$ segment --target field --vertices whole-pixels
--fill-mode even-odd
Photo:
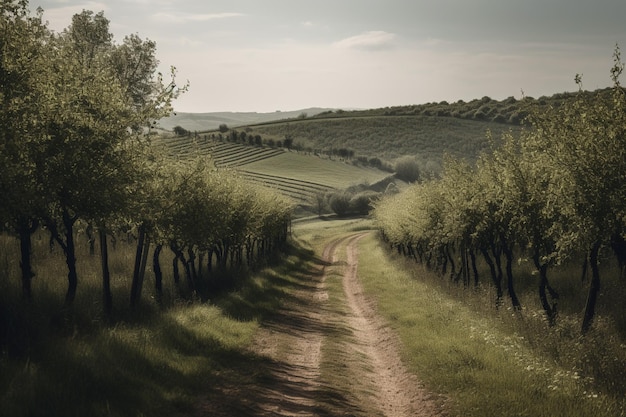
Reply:
[[[190,136],[161,138],[169,155],[175,158],[189,158],[195,156],[211,156],[217,167],[236,170],[241,176],[253,183],[273,188],[293,199],[297,205],[309,206],[316,195],[361,184],[373,184],[390,177],[389,173],[374,168],[357,166],[345,161],[337,160],[276,148],[249,146],[209,139],[207,135],[199,135],[196,139]]]
[[[344,148],[353,150],[357,156],[376,157],[389,161],[404,155],[415,155],[425,162],[441,162],[444,153],[466,158],[473,159],[481,152],[488,148],[487,131],[490,130],[497,139],[502,132],[515,127],[508,125],[482,121],[472,121],[449,117],[420,116],[372,116],[355,118],[351,117],[324,119],[316,118],[275,123],[258,126],[251,126],[252,134],[258,133],[264,137],[280,138],[289,135],[293,137],[294,143],[300,144],[305,148],[317,149],[323,151]]]

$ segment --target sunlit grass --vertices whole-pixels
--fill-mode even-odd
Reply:
[[[367,292],[375,298],[379,309],[402,338],[405,358],[412,368],[431,389],[450,398],[450,406],[455,414],[466,416],[496,415],[501,416],[614,416],[624,412],[622,399],[589,391],[579,374],[538,353],[492,309],[489,315],[454,297],[420,277],[429,273],[416,265],[413,270],[404,269],[402,259],[391,260],[373,234],[361,241],[360,251],[367,256],[359,256],[359,274]]]
[[[286,152],[280,155],[260,161],[245,165],[245,169],[249,171],[313,182],[337,188],[344,188],[363,183],[374,183],[387,177],[390,173],[371,168],[364,168],[341,162],[318,158],[313,156],[300,154],[293,152]]]

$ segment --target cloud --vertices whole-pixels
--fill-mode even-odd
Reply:
[[[202,22],[213,20],[232,18],[244,16],[242,13],[218,13],[202,14],[180,13],[175,13],[159,12],[151,16],[152,19],[159,22],[168,23]]]
[[[377,50],[387,49],[393,46],[393,40],[396,38],[395,34],[383,31],[371,31],[343,39],[333,44],[336,47],[350,49]]]

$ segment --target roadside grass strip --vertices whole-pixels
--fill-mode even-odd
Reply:
[[[431,390],[445,396],[452,415],[473,416],[543,416],[547,417],[564,416],[621,416],[625,412],[616,401],[602,395],[588,393],[576,373],[559,367],[533,353],[523,339],[505,331],[496,316],[486,317],[420,280],[420,275],[430,273],[417,266],[410,270],[406,269],[404,262],[384,249],[374,233],[360,241],[359,274],[365,290],[375,302],[379,311],[399,335],[404,347],[403,355],[408,365]]]

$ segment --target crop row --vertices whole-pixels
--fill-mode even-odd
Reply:
[[[255,148],[238,145],[232,145],[228,148],[224,148],[229,144],[220,144],[213,148],[212,155],[215,161],[216,165],[224,167],[236,167],[276,156],[282,154],[282,150],[263,148]]]
[[[283,150],[255,147],[251,147],[230,143],[217,142],[203,138],[195,139],[188,136],[183,137],[169,138],[165,142],[168,153],[172,156],[183,158],[191,156],[195,154],[210,154],[215,162],[218,167],[237,167],[265,159],[282,154]]]
[[[240,172],[245,179],[251,182],[260,184],[274,189],[296,200],[304,202],[309,202],[317,194],[332,191],[332,187],[308,181],[260,173],[242,170]]]

